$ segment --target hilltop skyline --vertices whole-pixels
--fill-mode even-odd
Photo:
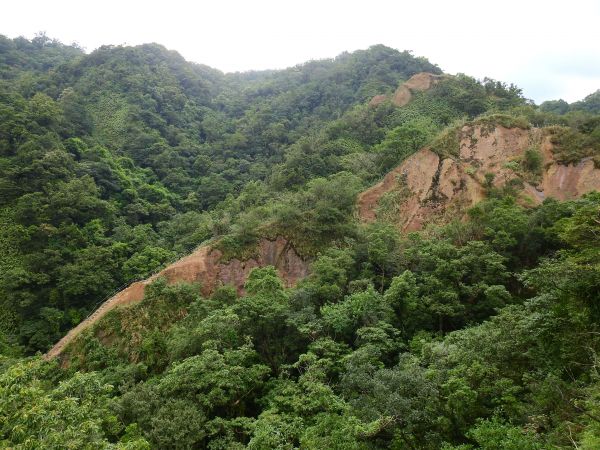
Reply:
[[[226,72],[286,68],[314,59],[332,58],[345,51],[350,52],[380,43],[401,50],[412,50],[416,56],[424,56],[448,73],[463,72],[478,78],[489,77],[518,85],[526,97],[538,102],[562,98],[569,102],[577,101],[600,88],[600,62],[595,44],[600,39],[600,31],[595,25],[600,17],[600,5],[594,1],[576,0],[569,9],[556,7],[551,1],[542,6],[513,1],[504,2],[503,7],[484,14],[475,2],[467,0],[452,3],[430,2],[425,6],[411,5],[394,5],[378,0],[366,5],[356,1],[319,3],[312,1],[282,5],[268,0],[249,3],[234,1],[193,5],[177,0],[167,3],[160,1],[119,3],[113,0],[86,6],[84,16],[82,7],[69,0],[60,0],[51,4],[41,2],[17,3],[6,6],[6,12],[0,19],[0,33],[14,38],[21,35],[30,38],[40,31],[67,44],[75,41],[89,52],[102,45],[136,45],[154,41],[182,54],[187,60],[211,66]]]

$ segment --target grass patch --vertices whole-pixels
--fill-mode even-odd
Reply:
[[[524,116],[514,116],[506,114],[491,114],[489,115],[484,115],[477,118],[470,124],[474,125],[481,126],[483,131],[492,132],[497,126],[501,126],[505,128],[518,128],[526,130],[530,129],[531,125],[528,119]]]

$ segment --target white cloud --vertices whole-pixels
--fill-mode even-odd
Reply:
[[[408,49],[427,57],[448,72],[462,72],[479,77],[487,76],[521,85],[527,96],[539,101],[561,97],[569,101],[577,100],[600,87],[598,71],[600,32],[600,3],[596,0],[574,0],[570,2],[504,0],[495,3],[469,0],[413,2],[375,0],[359,1],[306,0],[302,1],[269,0],[171,1],[75,1],[69,0],[41,1],[23,0],[4,5],[0,22],[0,33],[13,37],[20,35],[31,37],[40,30],[67,43],[77,41],[89,51],[103,44],[134,44],[157,42],[178,51],[188,59],[228,71],[287,67],[311,59],[332,57],[346,50],[350,51],[380,43],[402,50]]]

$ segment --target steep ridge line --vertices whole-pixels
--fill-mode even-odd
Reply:
[[[192,253],[176,261],[159,272],[142,281],[136,281],[114,295],[106,301],[88,317],[71,330],[61,339],[44,355],[45,359],[49,360],[60,355],[69,344],[74,340],[85,330],[90,327],[114,308],[139,302],[144,298],[145,287],[160,277],[166,278],[168,284],[173,284],[179,282],[195,282],[200,283],[202,295],[210,295],[219,284],[232,284],[242,295],[244,283],[252,269],[269,265],[275,266],[288,288],[308,274],[308,262],[302,259],[287,240],[282,237],[278,237],[274,240],[262,239],[258,245],[256,257],[244,261],[233,259],[225,262],[221,262],[222,252],[207,245],[200,247]]]
[[[425,224],[438,221],[445,222],[452,218],[464,218],[467,209],[486,197],[485,181],[487,173],[493,175],[492,186],[500,188],[513,179],[520,178],[523,186],[519,193],[519,201],[525,205],[538,205],[547,197],[563,200],[573,199],[592,191],[600,191],[600,169],[595,168],[592,158],[585,158],[575,164],[561,165],[554,158],[550,137],[541,129],[508,128],[497,126],[491,130],[487,126],[471,125],[461,129],[458,156],[441,158],[426,147],[409,157],[385,176],[383,180],[360,194],[357,201],[358,215],[363,222],[371,222],[377,219],[380,198],[389,193],[404,193],[393,213],[396,224],[402,231],[413,231],[421,229]],[[526,150],[533,147],[538,148],[542,157],[542,170],[538,180],[524,179],[519,173],[520,161]]]

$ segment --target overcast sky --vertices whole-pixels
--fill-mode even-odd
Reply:
[[[365,48],[379,43],[401,50],[412,50],[415,55],[425,56],[449,73],[463,72],[478,78],[487,76],[519,85],[527,97],[539,102],[550,99],[563,98],[571,103],[600,88],[600,0],[543,1],[521,0],[480,1],[460,0],[383,1],[379,0],[212,0],[208,1],[68,0],[17,0],[3,3],[0,17],[0,33],[12,37],[22,35],[29,38],[41,31],[66,43],[77,42],[89,52],[103,44],[135,44],[157,42],[178,51],[188,60],[206,64],[227,72],[271,68],[284,68],[312,59],[333,57],[341,52]]]

